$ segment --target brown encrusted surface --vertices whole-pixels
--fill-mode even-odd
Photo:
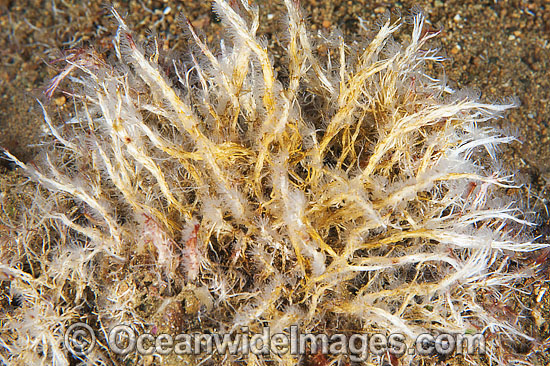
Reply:
[[[480,90],[486,99],[515,96],[521,100],[521,107],[511,112],[507,121],[501,124],[515,130],[523,144],[515,143],[506,152],[507,163],[522,174],[521,180],[539,196],[531,200],[531,205],[541,216],[540,233],[549,241],[550,226],[543,200],[550,199],[550,72],[550,1],[409,1],[391,2],[309,0],[301,2],[310,20],[312,31],[329,33],[337,26],[350,38],[357,34],[359,16],[371,24],[387,10],[406,12],[414,5],[424,8],[433,27],[444,29],[437,42],[449,58],[444,71],[456,87],[472,87]],[[0,21],[2,33],[0,37],[0,144],[25,161],[31,161],[36,148],[28,145],[38,144],[43,128],[41,112],[34,98],[45,100],[43,94],[48,81],[62,69],[65,63],[53,61],[67,56],[72,50],[90,46],[108,53],[112,36],[116,28],[107,8],[97,1],[27,1],[0,2]],[[143,42],[152,34],[159,34],[160,47],[166,50],[184,51],[186,43],[180,15],[185,14],[196,28],[212,42],[219,37],[220,27],[208,1],[145,1],[113,2],[115,6]],[[277,1],[261,0],[261,31],[272,45],[277,45],[282,24],[280,14],[284,7]],[[71,100],[56,92],[48,108],[52,117],[72,114]],[[550,323],[548,295],[536,304],[536,293],[523,301],[534,310],[533,320],[541,315]],[[549,335],[547,323],[534,332],[543,340]],[[6,190],[8,174],[0,178],[1,191]],[[539,287],[543,280],[534,280],[529,286]],[[540,362],[548,362],[547,356],[541,355]]]

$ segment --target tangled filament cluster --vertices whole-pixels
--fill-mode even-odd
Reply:
[[[92,51],[81,53],[53,83],[49,93],[70,78],[78,113],[61,127],[44,114],[52,136],[43,153],[43,160],[34,168],[5,153],[33,179],[42,195],[26,215],[27,225],[49,235],[37,246],[35,237],[15,233],[1,246],[0,275],[20,298],[19,306],[3,314],[0,353],[3,363],[28,364],[44,361],[67,366],[71,357],[62,345],[63,331],[78,318],[101,330],[101,339],[112,325],[125,323],[142,332],[156,328],[188,333],[202,329],[238,333],[244,326],[257,333],[267,324],[275,334],[297,324],[303,332],[399,332],[411,339],[424,332],[480,333],[531,338],[490,308],[492,301],[505,301],[514,294],[511,285],[529,272],[508,270],[513,253],[533,251],[541,247],[521,232],[529,224],[506,191],[516,186],[498,165],[497,145],[514,140],[486,123],[516,105],[515,100],[485,103],[476,94],[452,90],[443,79],[425,72],[426,64],[439,65],[444,59],[427,43],[438,34],[426,28],[424,14],[415,10],[407,21],[386,19],[375,29],[365,29],[367,43],[345,43],[341,36],[313,42],[296,1],[286,0],[287,45],[278,76],[270,50],[256,35],[260,20],[257,8],[247,2],[216,1],[214,6],[229,36],[215,54],[189,26],[189,38],[196,45],[185,60],[165,60],[154,45],[147,50],[138,45],[121,17],[113,11],[119,25],[112,57],[107,60]],[[186,355],[189,362],[295,365],[303,355],[222,355]],[[84,357],[92,364],[143,363],[139,355],[115,356],[103,345]],[[500,336],[494,336],[488,344],[488,358],[505,363]],[[392,36],[402,28],[412,28],[412,33],[399,44]],[[347,355],[333,355],[326,359],[343,365]],[[173,355],[161,358],[164,365],[181,359]],[[31,271],[20,265],[32,262]]]

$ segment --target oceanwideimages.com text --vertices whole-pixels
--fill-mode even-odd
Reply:
[[[395,333],[387,335],[375,333],[346,334],[342,333],[331,334],[319,333],[301,333],[298,326],[291,326],[284,332],[272,333],[269,327],[264,327],[260,333],[251,332],[248,327],[241,327],[239,332],[231,333],[183,333],[174,335],[165,333],[139,333],[129,325],[117,325],[110,330],[107,341],[110,351],[120,355],[135,353],[142,355],[166,355],[170,354],[185,355],[196,355],[229,354],[237,356],[252,353],[258,355],[282,355],[286,354],[297,355],[348,355],[351,361],[357,362],[367,360],[369,356],[382,356],[390,353],[397,358],[406,354],[423,356],[461,354],[485,354],[485,340],[482,334],[458,334],[442,333],[437,335],[426,333],[416,336],[413,342],[403,334]],[[65,333],[65,345],[69,351],[76,355],[83,355],[92,351],[97,343],[93,329],[85,323],[75,323]]]

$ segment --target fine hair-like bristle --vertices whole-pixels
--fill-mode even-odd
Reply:
[[[43,110],[50,137],[37,164],[25,164],[8,152],[4,154],[32,179],[40,197],[16,222],[4,218],[8,238],[0,240],[0,281],[8,281],[11,295],[21,299],[18,307],[2,310],[0,337],[0,363],[72,365],[74,358],[63,344],[63,332],[73,323],[82,319],[97,329],[98,344],[91,353],[79,356],[87,364],[144,364],[142,355],[117,355],[107,349],[109,328],[123,322],[139,332],[199,332],[205,329],[260,333],[265,325],[284,333],[293,324],[307,333],[402,333],[409,342],[423,333],[485,334],[489,363],[507,364],[512,354],[506,352],[507,339],[534,339],[508,315],[493,310],[494,302],[513,297],[514,285],[534,271],[531,265],[508,265],[517,253],[536,251],[547,246],[530,238],[527,213],[510,193],[518,187],[499,162],[498,146],[515,140],[489,124],[517,105],[516,99],[485,102],[477,92],[449,88],[444,77],[430,74],[424,66],[444,62],[437,50],[429,48],[429,40],[438,34],[425,30],[425,13],[415,8],[403,19],[386,16],[366,43],[349,45],[340,37],[315,48],[297,1],[285,0],[287,44],[283,78],[278,78],[270,49],[258,38],[259,11],[247,1],[215,0],[214,8],[228,34],[220,54],[211,51],[187,21],[189,39],[196,44],[184,64],[174,60],[160,66],[158,46],[146,55],[119,14],[112,10],[119,27],[114,41],[116,57],[107,63],[91,50],[68,62],[67,68],[50,83],[49,96],[67,82],[74,84],[78,114],[62,127]],[[217,364],[294,365],[309,359],[305,355],[262,354],[216,354],[158,355],[158,364],[211,362]],[[350,354],[328,354],[323,364],[347,364]],[[412,28],[410,39],[399,44],[391,35]],[[419,356],[404,354],[403,365]],[[463,355],[471,363],[475,356]]]

